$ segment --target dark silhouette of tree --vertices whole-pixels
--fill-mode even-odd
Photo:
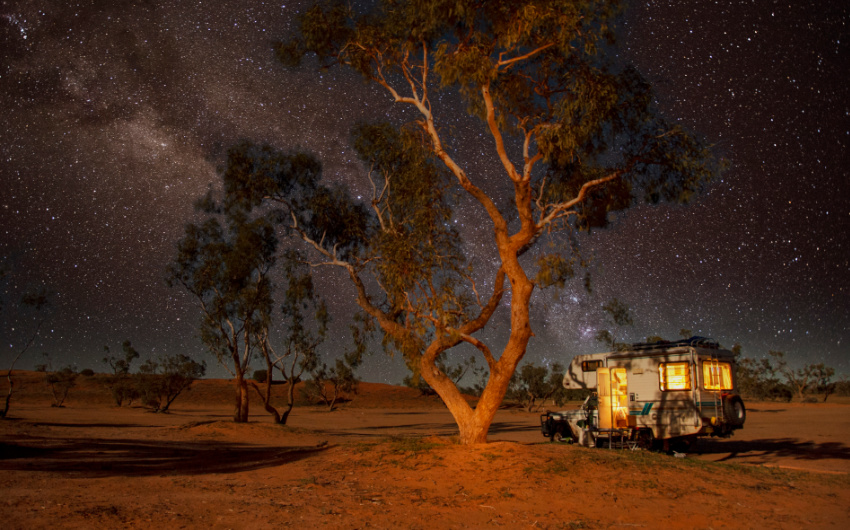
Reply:
[[[26,316],[26,320],[32,320],[31,327],[23,323],[22,328],[29,331],[24,340],[20,349],[7,370],[6,376],[9,386],[3,409],[0,413],[0,418],[7,418],[14,389],[13,371],[15,365],[30,348],[39,334],[41,328],[47,318],[51,304],[49,292],[44,288],[30,289],[22,295],[19,302],[19,307],[26,313],[32,313]],[[0,271],[0,280],[4,279],[10,274],[9,269],[2,267]],[[0,302],[0,309],[4,308]]]
[[[337,358],[334,365],[330,367],[324,362],[311,371],[311,379],[305,382],[304,393],[307,398],[319,401],[326,405],[329,411],[333,411],[338,401],[342,398],[356,394],[359,382],[355,374],[355,370],[359,366],[360,362],[356,355],[348,353],[341,358]]]
[[[563,366],[557,363],[553,365],[551,371],[545,366],[538,366],[533,363],[526,363],[515,372],[508,393],[509,398],[522,402],[528,412],[535,410],[535,404],[538,410],[547,399],[551,398],[563,390],[562,383],[565,371]]]
[[[151,408],[156,412],[168,413],[170,407],[179,395],[190,389],[193,382],[197,379],[203,377],[206,371],[206,363],[203,361],[199,363],[185,354],[174,354],[155,359],[148,359],[140,367],[136,378],[138,391],[144,405]]]
[[[64,403],[70,391],[76,384],[76,380],[79,375],[73,367],[68,366],[60,370],[54,372],[52,371],[45,373],[45,381],[51,389],[53,400],[52,407],[64,407]]]
[[[283,267],[283,275],[286,287],[281,308],[283,316],[283,326],[282,335],[284,343],[279,353],[273,347],[266,327],[257,338],[265,364],[267,376],[262,390],[256,382],[251,382],[263,402],[265,410],[271,414],[276,424],[286,424],[295,402],[295,388],[305,374],[315,370],[318,364],[318,347],[326,338],[330,317],[325,303],[315,292],[312,273],[308,270],[301,255],[295,251],[290,249],[284,252]],[[280,373],[286,385],[286,404],[280,410],[271,403],[275,369]]]
[[[453,0],[411,1],[385,0],[365,14],[341,2],[312,8],[302,16],[298,37],[278,46],[279,59],[295,66],[306,53],[316,54],[322,67],[347,66],[387,91],[396,103],[412,110],[416,118],[399,131],[387,126],[361,126],[355,134],[355,146],[369,173],[373,194],[362,204],[341,188],[321,186],[314,171],[291,177],[234,182],[225,189],[239,201],[274,203],[284,211],[280,218],[318,254],[317,263],[343,268],[356,288],[358,304],[384,332],[384,346],[402,352],[407,362],[439,394],[457,421],[462,444],[486,442],[488,428],[533,334],[528,311],[535,288],[564,284],[582,263],[573,231],[607,226],[617,212],[638,202],[687,201],[718,168],[701,141],[664,120],[654,109],[651,88],[635,69],[617,62],[612,30],[620,2],[543,0],[518,3]],[[460,141],[445,124],[456,117],[440,103],[447,91],[463,96],[472,115],[480,118],[489,137],[481,144],[503,170],[501,182],[493,175],[481,176],[461,158]],[[440,355],[463,343],[474,346],[486,361],[490,377],[475,408],[469,405],[454,382],[436,364]],[[457,193],[477,205],[481,229],[490,231],[492,248],[478,251],[482,265],[473,269],[452,222]],[[497,351],[476,334],[487,326],[507,293],[510,305],[510,335]]]
[[[293,182],[287,190],[294,206],[306,200],[319,201],[321,213],[314,216],[313,221],[328,223],[332,234],[344,233],[354,226],[352,219],[333,207],[334,195],[305,197],[299,195],[299,190],[321,167],[311,157],[300,154],[286,155],[244,142],[229,149],[222,177],[225,189],[223,200],[217,200],[211,192],[199,202],[197,207],[210,217],[201,225],[190,223],[178,245],[178,255],[169,268],[169,285],[181,285],[194,295],[202,312],[201,337],[222,365],[234,375],[237,392],[235,421],[243,422],[248,420],[248,385],[253,386],[276,423],[285,424],[294,404],[294,388],[304,375],[317,367],[317,348],[325,339],[330,318],[326,305],[314,290],[312,274],[304,257],[296,250],[286,249],[278,259],[278,240],[275,230],[282,224],[281,211],[260,208],[273,177]],[[276,289],[282,295],[281,346],[275,349],[272,333],[274,298]],[[280,410],[271,403],[275,372],[279,372],[287,386],[287,404]],[[258,356],[266,365],[264,388],[245,377],[251,360]],[[272,271],[281,281],[280,287],[272,281]]]
[[[832,381],[832,379],[835,374],[834,368],[826,366],[822,363],[820,363],[811,365],[812,375],[815,387],[815,392],[824,393],[823,402],[826,402],[828,398],[835,390],[835,385]]]
[[[62,408],[71,388],[76,387],[76,379],[80,375],[75,368],[70,365],[56,371],[53,370],[49,353],[43,351],[44,362],[34,366],[36,371],[44,374],[44,381],[50,387],[53,400],[51,407]]]
[[[201,311],[200,336],[215,358],[233,376],[236,389],[234,422],[247,422],[249,415],[249,400],[246,374],[252,358],[263,346],[263,339],[267,334],[273,303],[272,294],[273,286],[268,274],[274,265],[277,241],[272,224],[268,218],[261,216],[250,218],[241,211],[228,210],[225,225],[214,215],[201,224],[188,223],[183,237],[178,243],[177,256],[168,268],[168,282],[170,286],[181,285],[194,296]],[[199,206],[211,215],[223,213],[209,198]],[[229,170],[236,170],[239,166],[239,152],[232,150],[229,154]]]
[[[818,392],[823,392],[825,402],[831,392],[829,384],[834,373],[834,369],[826,366],[822,363],[806,365],[796,369],[790,367],[785,359],[783,352],[773,351],[772,350],[767,353],[774,359],[775,365],[775,371],[780,373],[785,379],[787,383],[797,396],[800,401],[804,400],[807,391]]]
[[[110,353],[110,348],[105,345],[104,350],[107,355],[103,358],[102,362],[108,365],[113,372],[107,375],[104,380],[117,406],[122,406],[125,402],[129,406],[138,396],[138,391],[135,382],[130,374],[132,362],[140,356],[138,352],[132,345],[131,341],[126,340],[122,343],[123,357],[118,357]]]

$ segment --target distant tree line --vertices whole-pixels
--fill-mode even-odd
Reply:
[[[103,379],[104,384],[111,394],[117,406],[130,405],[137,400],[144,406],[156,412],[168,413],[169,408],[179,395],[188,390],[196,379],[203,377],[206,371],[206,362],[199,362],[184,354],[175,354],[162,356],[156,359],[150,358],[140,365],[136,373],[131,373],[131,364],[141,356],[128,339],[122,343],[122,355],[112,354],[108,346],[104,346],[105,356],[102,361],[111,369],[111,373],[106,374]]]
[[[835,381],[835,369],[822,363],[812,363],[796,369],[789,367],[783,352],[770,350],[767,356],[757,359],[741,357],[741,348],[736,344],[732,351],[738,356],[738,384],[741,394],[755,399],[791,401],[795,397],[801,401],[817,401],[816,395],[822,395],[822,401],[826,402],[829,396],[833,394],[844,396],[850,395],[850,381],[845,377]]]

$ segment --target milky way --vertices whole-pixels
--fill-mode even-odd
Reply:
[[[7,365],[21,346],[30,322],[13,302],[27,286],[45,285],[57,294],[46,329],[21,366],[34,366],[47,351],[54,364],[98,368],[104,344],[114,348],[127,338],[145,355],[186,351],[201,357],[206,354],[196,335],[197,311],[184,293],[164,286],[164,269],[186,222],[194,217],[192,202],[217,182],[216,170],[227,147],[243,137],[287,149],[307,149],[322,159],[326,178],[344,182],[357,193],[366,192],[364,173],[349,144],[349,127],[359,120],[390,119],[397,123],[410,113],[394,106],[387,95],[344,70],[285,69],[274,61],[272,44],[290,33],[302,2],[75,2],[46,6],[36,2],[0,1],[0,105],[0,221],[2,257],[11,273],[4,285],[2,364]],[[667,115],[706,136],[731,163],[730,169],[690,206],[637,207],[619,218],[612,229],[592,234],[584,243],[592,257],[593,294],[577,283],[560,293],[540,292],[535,300],[535,334],[526,359],[548,363],[602,348],[593,338],[596,330],[608,327],[600,305],[615,296],[633,309],[635,325],[615,331],[623,340],[636,341],[655,334],[673,338],[682,327],[729,345],[738,342],[750,357],[781,349],[796,363],[824,361],[847,373],[850,206],[846,149],[850,137],[847,80],[848,9],[840,2],[823,2],[816,8],[768,2],[637,2],[622,22],[620,45],[624,58],[634,62],[656,88],[659,105]],[[493,172],[492,147],[455,99],[447,98],[442,126],[454,131],[473,175]],[[351,292],[340,277],[327,278],[338,325],[325,353],[330,356],[346,347],[345,314],[352,309]],[[398,382],[404,374],[399,362],[376,354],[368,359],[361,375],[370,380]],[[465,209],[457,221],[468,228],[479,212]],[[477,234],[471,233],[470,253],[475,251]]]

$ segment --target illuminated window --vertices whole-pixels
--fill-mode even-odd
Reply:
[[[689,363],[684,362],[678,363],[662,363],[659,370],[660,382],[660,387],[662,391],[683,390],[687,390],[691,389]]]
[[[582,372],[595,372],[602,364],[602,360],[595,360],[591,361],[582,361]]]
[[[704,388],[708,390],[731,390],[732,386],[731,367],[730,363],[714,361],[703,361],[703,374]]]

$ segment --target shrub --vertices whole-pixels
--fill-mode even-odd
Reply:
[[[53,400],[52,407],[63,407],[63,404],[71,388],[75,386],[78,375],[73,368],[69,366],[57,372],[45,372],[45,380],[50,387],[53,395]]]

